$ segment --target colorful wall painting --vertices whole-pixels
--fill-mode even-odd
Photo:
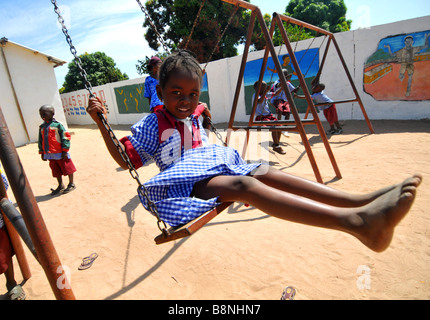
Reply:
[[[310,91],[311,86],[310,83],[317,73],[319,69],[319,49],[316,48],[295,52],[295,55],[302,73]],[[253,85],[258,80],[261,70],[263,59],[254,60],[246,63],[244,78],[245,94],[246,114],[250,115],[252,111],[252,97],[255,92]],[[268,59],[264,75],[263,80],[270,85],[274,82],[279,79],[272,57],[269,56]],[[295,86],[298,86],[299,82],[289,56],[289,54],[279,55],[279,60],[283,69],[287,69],[290,73],[294,73],[291,79],[291,83]],[[307,108],[306,100],[302,99],[295,99],[295,103],[299,113],[305,113]],[[272,105],[271,107],[272,113],[276,113]]]
[[[118,114],[143,113],[150,113],[149,104],[149,99],[144,97],[144,82],[136,84],[123,86],[114,88],[115,96],[118,108]],[[210,109],[207,75],[206,73],[203,78],[203,85],[201,94],[200,101],[207,103]]]
[[[119,114],[138,113],[149,113],[149,103],[148,99],[144,97],[144,83],[135,84],[119,87],[114,88],[117,105]]]
[[[89,92],[83,90],[79,90],[71,93],[61,95],[61,100],[64,113],[69,116],[87,116],[86,108],[88,103],[88,100],[90,96]],[[100,98],[105,105],[108,114],[109,112],[109,107],[106,102],[106,97],[104,89],[99,90],[95,90],[92,92],[96,97]]]
[[[430,30],[421,32],[391,36],[383,39],[379,42],[377,50],[369,57],[364,66],[364,91],[377,100],[384,101],[396,101],[400,100],[421,101],[430,99],[430,77],[428,76],[430,72],[430,53],[429,42]]]

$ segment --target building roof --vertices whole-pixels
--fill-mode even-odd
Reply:
[[[9,40],[6,38],[4,37],[0,39],[0,45],[4,46],[8,43],[9,43],[27,50],[32,52],[35,54],[39,54],[46,57],[48,61],[52,63],[54,66],[54,68],[62,65],[68,62],[65,61],[44,53],[19,44]]]

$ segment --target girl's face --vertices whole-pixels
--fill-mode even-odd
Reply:
[[[152,74],[158,78],[158,72],[160,68],[161,64],[161,62],[152,66],[151,74]]]
[[[201,83],[198,76],[186,71],[176,71],[171,74],[163,89],[159,84],[157,87],[157,92],[161,100],[163,100],[166,109],[175,117],[179,119],[185,119],[193,113],[197,107],[199,100]]]

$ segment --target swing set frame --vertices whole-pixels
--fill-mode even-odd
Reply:
[[[291,131],[299,133],[306,151],[317,181],[322,184],[323,180],[303,125],[316,125],[336,175],[339,179],[342,177],[316,109],[316,105],[313,102],[303,74],[301,70],[287,33],[284,27],[283,22],[300,26],[302,28],[306,28],[329,37],[319,70],[317,77],[319,77],[327,56],[330,44],[333,43],[339,58],[355,95],[353,99],[333,102],[336,103],[343,103],[358,102],[368,125],[370,132],[374,134],[374,131],[363,104],[342,55],[333,33],[327,31],[305,22],[274,12],[270,30],[267,29],[262,15],[259,9],[246,2],[239,0],[222,0],[222,1],[234,4],[238,3],[242,6],[252,10],[251,20],[249,25],[247,38],[245,46],[240,69],[228,127],[229,129],[228,134],[237,130],[246,130],[246,140],[244,144],[243,156],[246,152],[247,145],[249,141],[250,130]],[[258,19],[266,41],[266,46],[257,88],[257,92],[259,92],[266,68],[268,59],[270,53],[283,90],[285,92],[294,120],[262,121],[255,121],[254,118],[257,105],[257,101],[254,101],[249,121],[247,126],[240,125],[236,125],[234,121],[243,80],[250,44],[251,37],[256,19]],[[278,27],[299,81],[301,87],[304,92],[308,107],[306,114],[305,119],[300,118],[295,102],[288,88],[287,82],[283,74],[281,64],[277,56],[272,39],[276,25]],[[306,119],[309,111],[313,114],[313,119]]]

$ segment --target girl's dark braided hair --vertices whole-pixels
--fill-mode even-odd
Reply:
[[[159,70],[159,83],[162,88],[164,87],[172,71],[187,71],[191,74],[196,74],[199,78],[201,84],[202,82],[203,73],[200,66],[193,53],[187,50],[180,50],[174,52],[165,59],[164,60]]]

